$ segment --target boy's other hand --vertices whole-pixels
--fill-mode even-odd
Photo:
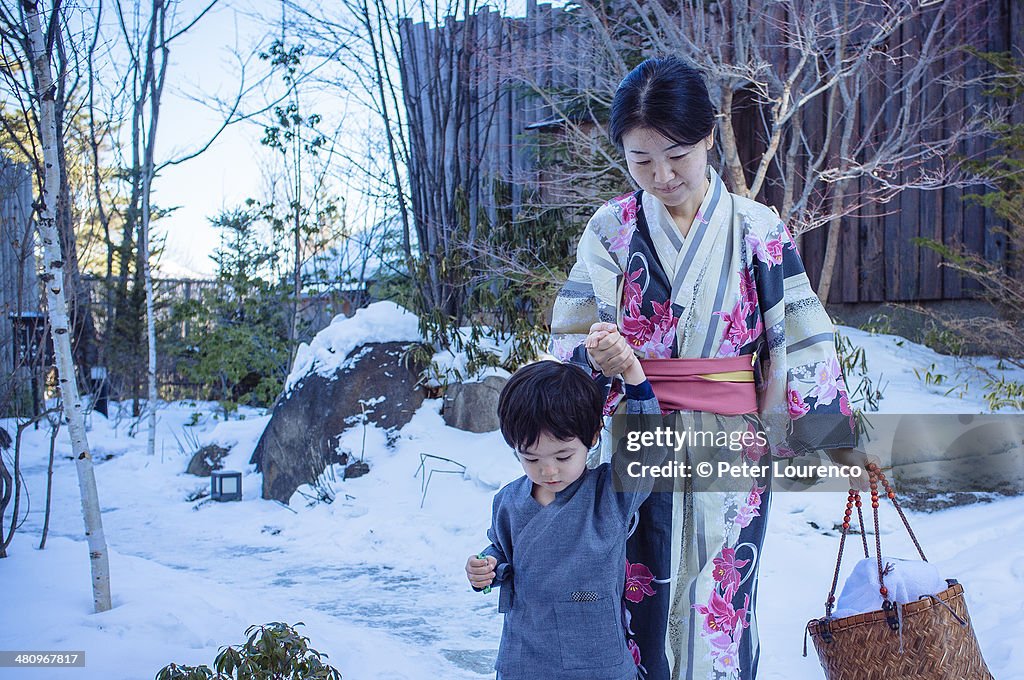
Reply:
[[[482,558],[473,555],[468,558],[466,565],[466,571],[467,577],[472,587],[481,589],[492,584],[496,574],[495,572],[497,561],[495,557],[489,556]]]

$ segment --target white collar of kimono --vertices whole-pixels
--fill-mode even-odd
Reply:
[[[669,265],[675,261],[676,256],[685,244],[697,238],[695,232],[700,231],[699,226],[706,223],[705,219],[712,211],[712,199],[723,183],[717,172],[709,165],[706,170],[706,176],[709,181],[709,187],[695,216],[686,237],[682,236],[667,207],[658,197],[649,192],[643,192],[642,197],[643,210],[647,220],[651,236],[658,251],[659,257],[664,264]]]
[[[668,209],[660,199],[645,191],[642,196],[643,209],[658,259],[673,278],[672,290],[675,303],[685,307],[689,307],[688,291],[692,291],[702,266],[712,251],[716,248],[728,222],[727,215],[731,215],[731,198],[719,175],[712,167],[708,165],[706,175],[709,181],[709,186],[685,238],[680,233]]]

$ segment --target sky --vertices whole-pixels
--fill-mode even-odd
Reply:
[[[220,125],[219,113],[195,99],[210,101],[212,94],[228,100],[239,82],[238,54],[249,55],[261,44],[268,44],[268,25],[279,20],[282,5],[276,0],[221,0],[214,10],[173,43],[158,133],[158,162],[201,148]],[[259,144],[263,131],[260,123],[242,122],[226,128],[210,148],[196,158],[164,170],[154,183],[154,204],[164,207],[177,206],[176,210],[158,223],[155,234],[165,236],[165,251],[159,264],[162,276],[210,277],[213,273],[211,255],[219,240],[208,219],[226,208],[238,207],[247,197],[262,198],[265,184],[260,168],[271,154]],[[208,3],[204,0],[182,0],[179,12],[181,23],[199,13]],[[348,112],[347,127],[356,139],[340,140],[344,144],[361,144],[360,135],[365,135],[366,122],[354,121]],[[508,2],[507,14],[521,14],[525,11],[525,1]],[[320,101],[318,111],[344,103]]]
[[[160,268],[165,276],[210,276],[213,271],[212,253],[218,242],[218,236],[208,219],[225,208],[237,206],[248,197],[259,195],[262,179],[258,160],[265,151],[259,144],[263,129],[254,123],[243,122],[228,127],[203,154],[182,164],[168,167],[154,183],[155,203],[162,206],[179,206],[171,215],[160,221],[158,229],[166,235],[166,248]],[[214,92],[227,99],[238,82],[238,62],[232,53],[249,54],[260,40],[264,30],[252,16],[250,10],[277,4],[252,0],[245,4],[237,1],[219,6],[174,43],[158,133],[158,159],[165,160],[200,148],[219,127],[220,117],[216,111],[193,99],[209,97]],[[187,0],[182,3],[182,15],[194,16],[205,3]]]

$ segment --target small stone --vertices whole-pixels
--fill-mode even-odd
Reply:
[[[368,463],[361,461],[357,461],[352,463],[345,468],[344,475],[344,480],[357,478],[368,474],[370,469]]]

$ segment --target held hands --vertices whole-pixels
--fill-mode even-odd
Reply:
[[[491,585],[496,575],[495,571],[497,564],[496,558],[492,556],[486,556],[482,558],[476,555],[473,555],[468,558],[465,569],[467,577],[472,587],[479,589],[485,588]]]
[[[593,364],[600,369],[604,376],[611,377],[621,374],[626,383],[633,385],[640,384],[646,379],[638,359],[621,334],[615,324],[604,322],[599,322],[592,325],[589,334],[584,342],[584,346]]]

